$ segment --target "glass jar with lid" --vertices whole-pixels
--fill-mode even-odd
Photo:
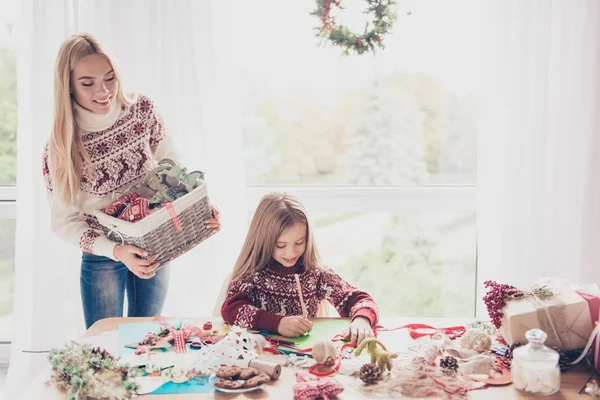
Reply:
[[[543,331],[539,329],[533,329],[526,332],[526,338],[529,344],[515,348],[513,352],[513,357],[511,365],[511,371],[513,379],[513,384],[515,388],[526,393],[540,396],[551,395],[557,392],[560,387],[560,379],[559,356],[558,352],[543,345],[547,338],[547,334]]]

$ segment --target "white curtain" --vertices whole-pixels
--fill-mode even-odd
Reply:
[[[79,288],[80,250],[56,238],[49,230],[49,213],[41,172],[41,153],[50,132],[53,106],[52,89],[53,65],[59,45],[70,34],[83,31],[92,33],[115,55],[123,71],[125,90],[148,94],[158,105],[188,168],[205,170],[211,200],[222,212],[223,231],[172,263],[171,283],[163,316],[189,316],[210,315],[223,280],[232,267],[246,229],[246,214],[244,208],[244,178],[241,135],[236,109],[234,62],[229,51],[233,39],[228,28],[233,21],[224,19],[228,13],[218,1],[100,0],[65,0],[59,1],[21,0],[21,19],[17,27],[20,40],[18,64],[18,200],[16,246],[15,330],[10,368],[3,394],[5,399],[14,399],[48,365],[45,354],[22,353],[22,350],[44,350],[63,345],[65,340],[78,337],[84,330]]]
[[[487,14],[483,26],[486,37],[483,53],[485,57],[481,109],[481,126],[478,147],[478,263],[479,299],[483,294],[482,282],[490,278],[522,287],[543,276],[565,278],[575,283],[600,282],[600,137],[600,2],[596,0],[550,1],[488,0],[486,4]],[[480,302],[477,315],[483,316],[485,311]]]

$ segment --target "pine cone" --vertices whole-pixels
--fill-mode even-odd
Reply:
[[[381,377],[381,371],[379,367],[374,363],[368,363],[363,365],[360,369],[360,378],[364,383],[368,384],[372,384],[376,383]]]
[[[584,349],[577,349],[564,351],[561,351],[556,348],[553,349],[559,352],[559,365],[561,372],[564,372],[572,366],[572,362],[576,360],[580,355]],[[586,356],[589,360],[594,359],[590,348],[590,350]],[[593,365],[593,361],[589,364]]]
[[[570,361],[568,358],[561,356],[559,359],[559,367],[562,373],[563,372],[564,372],[571,367]]]
[[[513,351],[518,347],[522,346],[522,344],[518,342],[515,342],[509,346],[505,353],[505,357],[510,360],[512,360],[513,356]]]
[[[457,359],[451,356],[446,356],[440,360],[440,368],[442,369],[444,373],[449,374],[455,373],[458,369],[458,364]]]

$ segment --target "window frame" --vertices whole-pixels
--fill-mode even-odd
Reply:
[[[476,187],[472,186],[426,186],[404,187],[368,187],[294,186],[246,186],[246,198],[249,212],[253,212],[261,197],[270,192],[285,192],[299,197],[310,212],[367,212],[375,210],[402,213],[415,213],[449,211],[476,211]]]
[[[313,186],[246,186],[246,211],[252,216],[261,198],[266,194],[272,192],[285,192],[296,196],[301,199],[309,214],[314,213],[372,212],[375,210],[380,212],[403,213],[452,212],[471,212],[476,213],[476,185],[460,186],[426,186],[404,187],[339,187],[325,186],[321,187]],[[472,313],[471,318],[476,318],[478,298],[477,282],[478,270],[477,246],[476,238],[473,244],[475,262],[475,283],[473,289],[475,300],[472,305]]]
[[[16,199],[17,190],[16,186],[0,186],[0,219],[16,219],[16,210],[17,206]],[[9,364],[12,347],[12,338],[0,338],[0,366],[6,366]]]

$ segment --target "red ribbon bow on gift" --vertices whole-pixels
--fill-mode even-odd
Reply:
[[[108,215],[115,217],[119,217],[123,212],[127,208],[131,202],[139,197],[139,194],[135,192],[130,192],[124,194],[115,202],[103,209],[103,212]]]

